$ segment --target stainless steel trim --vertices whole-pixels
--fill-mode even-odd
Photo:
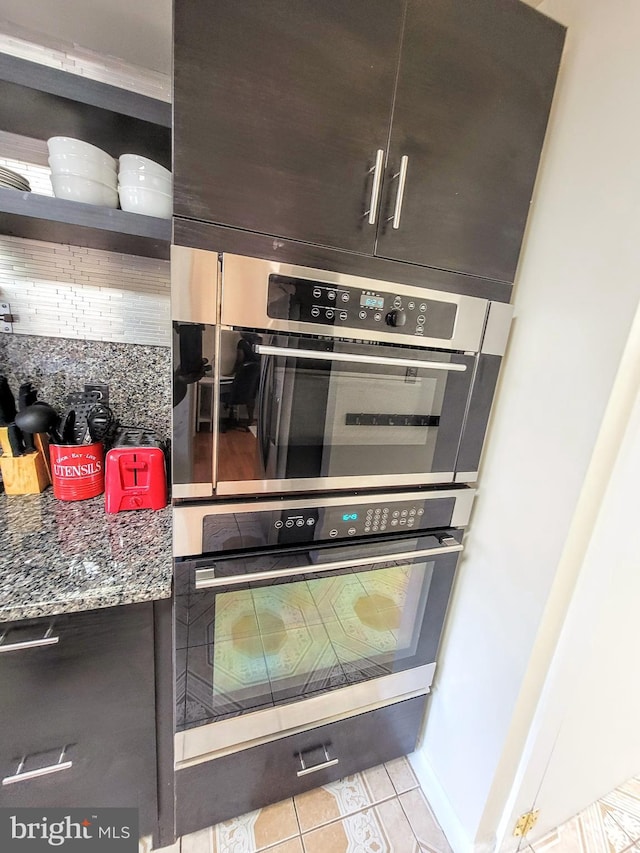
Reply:
[[[297,777],[301,777],[338,764],[339,760],[338,758],[330,759],[329,757],[327,745],[323,745],[323,748],[326,760],[321,763],[308,768],[304,762],[303,753],[299,753],[298,756],[302,769],[296,772]]]
[[[480,351],[484,354],[489,354],[501,356],[505,354],[509,336],[514,310],[513,306],[507,303],[491,302],[489,305],[489,311],[487,321]]]
[[[22,769],[25,763],[27,756],[23,756],[19,763],[17,770],[15,774],[2,779],[2,785],[6,786],[20,782],[27,781],[69,769],[73,766],[73,761],[63,761],[67,746],[65,745],[62,749],[57,763],[52,765],[25,772]]]
[[[7,644],[4,644],[4,640],[9,633],[11,628],[6,629],[0,633],[0,653],[16,651],[52,645],[59,643],[59,636],[52,636],[52,632],[54,627],[54,622],[48,625],[45,635],[40,639]]]
[[[207,251],[179,246],[171,246],[171,303],[172,319],[176,321],[216,324],[217,320],[218,290],[220,271],[218,254]]]
[[[384,149],[378,149],[376,153],[376,158],[375,165],[369,170],[369,174],[373,171],[373,179],[371,197],[369,210],[363,215],[368,216],[368,223],[373,226],[376,221],[377,211],[380,191],[382,183],[382,179],[384,156]]]
[[[392,221],[392,228],[396,230],[400,228],[400,219],[405,189],[408,165],[408,155],[403,155],[401,159],[399,172],[393,174],[393,179],[398,178],[398,188],[393,216],[388,219]]]
[[[461,372],[466,371],[467,366],[463,364],[440,362],[423,361],[415,359],[382,357],[344,353],[318,351],[263,345],[255,345],[254,349],[258,354],[276,356],[288,356],[294,358],[320,360],[336,362],[411,367],[422,369],[430,369]]]
[[[177,506],[173,508],[174,556],[187,556],[202,553],[202,529],[203,521],[206,516],[233,513],[250,513],[258,511],[283,510],[302,508],[329,507],[352,504],[354,499],[353,495],[343,496],[321,496],[310,495],[306,497],[293,499],[289,498],[246,502],[230,504],[226,502],[201,504],[196,506]],[[475,489],[455,488],[422,492],[414,491],[395,493],[390,495],[386,493],[370,494],[361,497],[370,505],[383,504],[390,500],[429,500],[454,498],[455,502],[450,527],[464,527],[469,522],[473,501],[476,494]]]
[[[337,337],[353,337],[359,340],[401,343],[424,347],[436,347],[441,349],[479,352],[488,304],[488,300],[396,283],[299,266],[268,260],[225,254],[222,261],[221,322],[227,326]],[[389,331],[342,327],[337,329],[333,326],[300,321],[274,319],[267,315],[268,282],[270,274],[278,274],[309,279],[320,283],[357,288],[424,300],[431,299],[456,305],[457,311],[452,339],[425,337],[393,333]],[[425,284],[428,284],[428,271],[425,271]]]
[[[174,483],[171,488],[173,498],[178,499],[200,498],[213,496],[213,483],[208,483],[179,484]]]
[[[195,573],[195,586],[196,590],[230,586],[263,580],[274,580],[287,577],[310,574],[322,574],[346,568],[353,568],[390,562],[399,562],[403,560],[412,560],[422,557],[439,556],[462,551],[464,546],[451,537],[447,537],[447,544],[440,547],[401,552],[385,555],[372,556],[331,562],[299,566],[286,569],[248,573],[230,577],[216,577],[214,568],[198,569]]]
[[[351,476],[342,476],[307,478],[273,479],[242,481],[219,481],[216,488],[216,496],[236,496],[253,494],[257,495],[292,492],[309,490],[314,491],[328,491],[334,489],[348,489],[413,486],[454,483],[454,472],[433,472],[428,473]]]
[[[200,764],[219,756],[272,740],[286,733],[290,734],[349,717],[416,696],[428,694],[437,664],[431,663],[335,690],[293,703],[274,707],[186,730],[175,735],[175,751],[176,769]]]
[[[456,472],[455,479],[455,483],[473,483],[477,481],[478,477],[478,471],[471,472]]]

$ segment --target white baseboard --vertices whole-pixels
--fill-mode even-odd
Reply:
[[[408,756],[426,798],[454,853],[477,853],[472,840],[468,837],[441,784],[428,761],[422,752],[416,751]]]

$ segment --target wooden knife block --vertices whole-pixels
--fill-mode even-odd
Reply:
[[[0,445],[3,450],[3,454],[0,458],[0,469],[2,473],[5,492],[9,494],[39,494],[51,483],[48,461],[48,441],[44,436],[34,435],[35,443],[38,449],[34,452],[20,456],[12,456],[10,447],[6,433],[6,427],[1,427],[0,432]]]

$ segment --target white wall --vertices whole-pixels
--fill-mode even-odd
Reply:
[[[640,6],[633,0],[546,0],[539,8],[570,28],[515,296],[516,318],[481,474],[481,488],[450,613],[435,688],[416,765],[439,818],[456,849],[492,849],[551,654],[564,617],[564,606],[552,613],[542,638],[537,634],[556,573],[566,574],[565,595],[570,589],[580,563],[575,545],[572,562],[562,568],[564,548],[640,294],[638,237],[640,112],[634,107],[640,87],[640,55],[635,44],[640,23]],[[583,509],[595,515],[598,506],[591,500]]]
[[[637,731],[640,718],[640,682],[636,676],[640,650],[637,610],[640,599],[640,526],[638,522],[638,482],[640,478],[640,311],[636,317],[594,456],[594,466],[602,462],[606,456],[614,457],[609,465],[599,464],[608,481],[600,486],[601,501],[597,520],[586,528],[583,538],[589,541],[565,620],[531,729],[505,817],[505,826],[512,826],[516,816],[533,805],[541,811],[538,823],[529,840],[536,839],[640,771],[640,738]],[[591,471],[589,488],[594,491],[602,477]],[[558,592],[556,583],[550,597],[551,603]],[[574,526],[582,521],[578,512]]]

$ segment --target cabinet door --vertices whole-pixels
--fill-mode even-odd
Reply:
[[[513,281],[552,98],[565,32],[563,27],[516,0],[409,0],[405,27],[376,255],[506,281]],[[398,229],[388,220],[394,213],[400,183],[397,175],[403,157],[407,157],[405,189]]]
[[[311,0],[262,2],[258,0],[176,0],[174,62],[174,214],[317,244],[373,253],[376,225],[368,222],[376,150],[386,151],[405,0]]]
[[[0,733],[0,804],[9,807],[133,806],[139,809],[141,835],[154,831],[156,808],[155,713],[153,616],[151,604],[136,604],[2,626],[7,633],[0,658],[0,718],[2,722]],[[56,643],[19,649],[20,642],[46,636],[47,628]],[[62,769],[55,768],[62,756]]]

